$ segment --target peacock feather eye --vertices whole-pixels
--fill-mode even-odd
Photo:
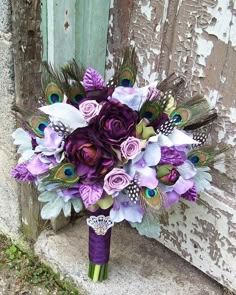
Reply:
[[[86,97],[86,95],[83,85],[79,83],[74,84],[76,85],[71,86],[71,89],[70,89],[68,97],[71,102],[77,105],[82,99]]]
[[[131,80],[127,79],[123,79],[122,81],[121,79],[121,86],[126,87],[132,87],[133,86],[133,82]]]
[[[146,188],[145,191],[145,196],[150,199],[156,197],[154,196],[158,195],[158,191],[155,189],[150,189]]]
[[[193,155],[195,154],[191,155],[188,159],[191,161],[194,166],[198,166],[198,165],[200,161],[200,157],[199,159],[198,155]]]
[[[172,112],[171,116],[170,116],[173,121],[173,124],[176,126],[182,127],[186,125],[188,123],[191,116],[191,114],[189,110],[184,108],[179,108]]]
[[[64,171],[65,177],[72,178],[75,176],[75,172],[74,167],[70,167],[66,166],[64,169]]]
[[[29,122],[31,129],[38,137],[42,137],[44,136],[44,132],[45,128],[49,125],[49,123],[45,117],[37,116],[33,116],[30,120]]]
[[[210,157],[209,153],[207,153],[203,151],[199,150],[197,150],[190,152],[190,154],[188,156],[188,160],[190,160],[194,166],[203,166],[207,165],[208,160],[209,162]]]
[[[44,181],[47,182],[56,183],[60,183],[62,187],[69,187],[79,181],[79,176],[76,174],[75,167],[73,164],[69,163],[63,163],[51,169],[50,170],[50,175],[45,178]]]
[[[162,204],[162,196],[158,188],[152,189],[146,188],[142,188],[141,192],[141,196],[143,200],[146,204],[146,205],[151,207],[152,208],[156,210],[160,209]]]
[[[143,117],[149,120],[150,121],[152,121],[154,116],[153,117],[153,113],[148,111],[146,111],[145,113],[144,111]]]
[[[56,83],[52,82],[50,82],[47,86],[45,92],[46,99],[49,104],[60,103],[63,101],[63,95],[64,97],[62,90],[58,87]]]
[[[76,96],[72,98],[72,101],[76,104],[77,104],[85,97],[81,94],[77,94]]]
[[[54,176],[54,180],[55,179],[66,182],[70,183],[74,183],[74,182],[78,181],[79,177],[76,175],[75,171],[75,167],[74,165],[69,163],[65,163],[65,164],[60,165]]]

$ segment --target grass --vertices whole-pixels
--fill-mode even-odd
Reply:
[[[17,245],[13,244],[4,236],[0,234],[0,271],[7,271],[11,270],[18,279],[17,284],[23,287],[38,286],[47,290],[48,294],[67,295],[79,295],[78,290],[69,282],[65,280],[61,280],[58,273],[57,274],[49,267],[39,261],[39,258],[31,253],[27,253],[21,250]]]

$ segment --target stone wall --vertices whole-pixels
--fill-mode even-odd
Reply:
[[[16,124],[15,116],[10,109],[15,101],[14,68],[13,63],[13,52],[11,26],[11,5],[10,0],[0,0],[0,111],[0,187],[0,232],[13,236],[18,235],[21,224],[20,223],[19,194],[18,185],[14,182],[9,175],[10,169],[15,163],[15,149],[12,143],[12,139],[11,134],[15,128]]]

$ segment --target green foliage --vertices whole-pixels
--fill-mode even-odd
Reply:
[[[16,275],[19,279],[19,284],[29,285],[33,285],[43,287],[49,291],[49,294],[68,295],[79,295],[78,290],[69,282],[65,280],[61,280],[59,274],[54,273],[52,269],[39,261],[39,258],[32,254],[23,252],[18,246],[10,243],[4,236],[0,235],[0,268],[7,268],[10,270],[14,271]]]

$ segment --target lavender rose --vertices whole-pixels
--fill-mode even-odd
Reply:
[[[80,177],[80,182],[87,184],[91,184],[99,181],[114,167],[116,158],[111,148],[106,142],[102,142],[97,136],[97,132],[93,130],[90,126],[86,126],[88,127],[78,128],[67,137],[65,143],[65,149],[66,157],[71,163],[75,164],[77,173]]]
[[[99,114],[90,122],[101,138],[101,139],[109,144],[114,147],[120,147],[120,144],[124,141],[129,137],[135,135],[138,117],[137,113],[125,105],[123,105],[119,102],[115,100],[111,100],[113,101],[106,102],[103,106]]]
[[[123,143],[122,141],[121,148],[121,152],[124,158],[127,159],[134,159],[141,151],[141,142],[138,138],[132,137],[128,137]]]
[[[82,113],[86,121],[88,122],[94,117],[98,115],[100,111],[102,106],[98,104],[95,100],[87,100],[85,101],[79,105],[79,109]]]
[[[132,179],[123,169],[119,168],[115,168],[107,174],[104,179],[104,185],[103,187],[107,194],[110,195],[111,195],[122,190],[129,185]]]

